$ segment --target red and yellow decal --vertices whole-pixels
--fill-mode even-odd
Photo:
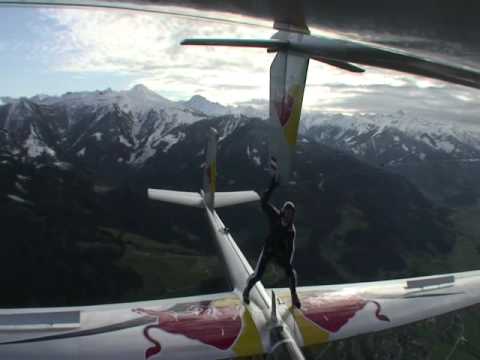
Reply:
[[[237,340],[233,348],[237,356],[242,357],[251,356],[257,354],[263,354],[264,352],[260,334],[256,326],[250,313],[245,306],[243,316],[243,325],[242,332],[240,336]]]
[[[375,315],[379,321],[391,321],[388,317],[381,313],[381,305],[377,302],[372,300],[368,300],[355,295],[333,294],[313,294],[308,296],[301,296],[301,300],[302,306],[301,310],[292,308],[293,315],[303,337],[305,346],[328,342],[330,334],[338,332],[343,327],[361,310],[369,303],[373,303],[376,306]],[[284,300],[288,300],[285,295]]]
[[[325,343],[329,341],[329,333],[321,328],[316,324],[307,318],[305,316],[299,309],[292,308],[292,312],[297,325],[302,335],[303,339],[304,346],[315,345]]]
[[[162,347],[159,340],[152,335],[151,331],[157,329],[173,334],[182,335],[188,338],[214,347],[220,350],[227,350],[231,348],[238,356],[245,356],[264,352],[258,331],[249,312],[237,298],[226,298],[221,300],[182,304],[178,304],[166,310],[145,309],[141,308],[132,310],[138,314],[150,316],[156,319],[154,324],[146,326],[143,331],[144,336],[152,344],[145,352],[145,360],[161,353]]]
[[[293,85],[288,91],[287,95],[283,97],[281,102],[277,104],[277,115],[281,125],[288,145],[296,145],[299,124],[303,99],[304,87],[297,85]]]

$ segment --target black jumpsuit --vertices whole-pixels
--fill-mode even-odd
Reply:
[[[255,272],[249,278],[244,294],[248,294],[250,290],[256,282],[260,280],[265,270],[267,263],[272,260],[274,261],[284,269],[289,279],[291,294],[296,296],[296,290],[297,276],[292,264],[294,255],[295,245],[295,228],[293,224],[283,225],[281,221],[281,213],[276,207],[269,202],[271,195],[275,187],[274,182],[263,195],[261,199],[261,205],[269,220],[270,232],[266,239],[259,259],[256,266]]]

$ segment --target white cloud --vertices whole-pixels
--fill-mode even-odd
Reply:
[[[342,108],[344,112],[363,112],[392,113],[400,109],[416,115],[420,118],[426,119],[447,121],[453,123],[457,122],[466,125],[480,126],[480,91],[456,85],[446,85],[439,87],[419,88],[414,80],[410,80],[405,86],[395,87],[383,84],[368,86],[368,93],[356,87],[351,87],[340,84],[330,86],[329,90],[333,99],[337,95],[336,100],[325,102],[317,101],[318,106],[311,107],[312,110],[323,111],[335,111]],[[358,96],[345,97],[341,94],[358,94]]]
[[[190,96],[198,89],[221,102],[231,103],[246,95],[249,98],[268,97],[268,71],[272,56],[261,49],[217,48],[196,46],[184,47],[180,46],[180,41],[188,37],[217,37],[250,38],[257,37],[268,38],[273,34],[273,30],[256,27],[249,27],[170,16],[109,11],[73,10],[44,10],[43,15],[59,24],[53,35],[54,39],[52,47],[60,56],[53,66],[56,70],[72,72],[117,72],[131,75],[136,78],[132,83],[143,83],[160,93],[183,94],[183,97]]]
[[[179,45],[181,40],[188,37],[270,38],[274,30],[257,27],[243,26],[170,16],[109,11],[75,10],[45,10],[44,15],[56,21],[61,28],[55,32],[53,46],[61,55],[61,61],[56,63],[57,69],[76,72],[103,71],[129,73],[139,77],[134,82],[142,82],[158,91],[164,92],[167,85],[170,93],[180,94],[182,89],[187,97],[191,95],[193,90],[200,89],[217,100],[229,103],[252,98],[268,98],[268,87],[269,67],[274,55],[266,53],[264,49],[252,49],[196,46],[184,47]],[[365,74],[352,74],[311,60],[308,78],[308,87],[314,87],[340,83],[352,86],[365,86],[383,84],[394,86],[405,85],[404,74],[369,69]],[[309,98],[308,92],[305,101],[307,106],[316,102],[316,97]]]
[[[221,47],[179,46],[180,41],[187,37],[269,38],[275,31],[261,26],[244,26],[237,24],[207,21],[174,16],[109,10],[49,9],[42,12],[46,24],[54,24],[45,30],[50,33],[52,40],[45,44],[43,51],[51,57],[50,66],[57,71],[66,71],[85,76],[90,72],[115,73],[127,74],[133,79],[130,85],[142,83],[172,100],[187,98],[195,94],[200,94],[210,99],[224,104],[247,103],[269,99],[269,67],[274,55],[262,49],[250,49]],[[479,95],[477,91],[458,86],[447,85],[442,82],[386,70],[367,67],[364,74],[354,74],[311,60],[309,67],[304,103],[306,109],[315,110],[351,112],[391,111],[414,109],[433,116],[467,116],[472,122],[478,112]]]

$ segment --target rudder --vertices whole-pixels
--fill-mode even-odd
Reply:
[[[281,50],[277,54],[270,67],[270,99],[269,118],[271,127],[270,136],[270,147],[269,149],[272,168],[277,167],[281,182],[287,181],[289,177],[292,165],[293,158],[297,141],[298,131],[309,60],[308,56],[301,55],[288,50]]]

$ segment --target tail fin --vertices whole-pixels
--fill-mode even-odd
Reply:
[[[216,129],[210,128],[209,133],[206,151],[206,161],[204,165],[203,185],[203,189],[201,193],[189,192],[184,192],[169,190],[148,189],[148,196],[150,199],[192,207],[202,207],[206,206],[211,209],[255,201],[260,199],[259,195],[253,191],[216,192],[216,177],[217,173],[216,158],[216,154],[218,135]]]
[[[270,72],[270,120],[271,124],[270,147],[270,154],[273,171],[278,171],[282,182],[288,180],[297,141],[298,131],[309,60],[307,56],[294,53],[288,50],[280,50],[271,65]]]
[[[215,197],[216,187],[216,178],[217,174],[216,157],[217,147],[218,133],[214,128],[210,128],[208,136],[208,142],[206,150],[206,161],[204,166],[203,185],[203,195],[205,203],[210,209],[214,208]]]

